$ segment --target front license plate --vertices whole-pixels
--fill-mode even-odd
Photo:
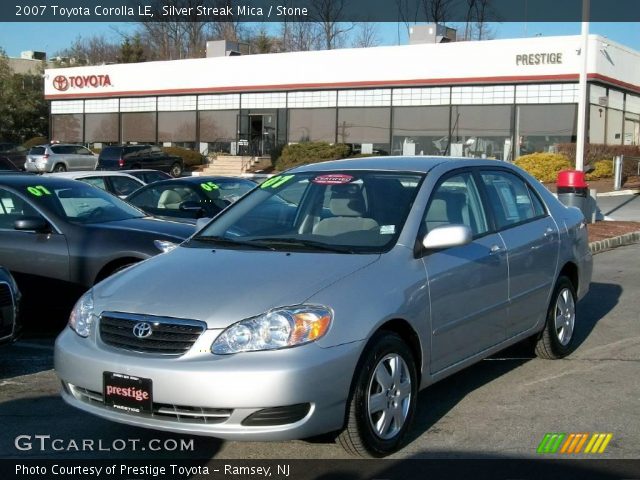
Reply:
[[[103,396],[105,405],[120,410],[133,413],[152,413],[152,380],[113,372],[103,372]]]

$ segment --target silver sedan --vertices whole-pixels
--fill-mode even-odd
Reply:
[[[63,386],[62,396],[70,405],[111,420],[150,428],[240,440],[268,440],[302,438],[338,430],[340,443],[355,455],[386,456],[402,446],[413,419],[419,390],[516,342],[533,337],[539,357],[561,358],[575,349],[576,303],[589,289],[592,267],[584,218],[578,209],[564,207],[539,182],[512,165],[498,161],[416,157],[388,157],[336,161],[300,167],[271,178],[219,215],[183,245],[108,278],[83,295],[72,312],[68,328],[56,339],[55,366]]]

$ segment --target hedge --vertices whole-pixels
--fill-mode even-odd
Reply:
[[[283,148],[280,156],[275,162],[275,168],[280,171],[301,165],[339,159],[347,157],[350,152],[350,146],[343,144],[330,144],[326,142],[306,142],[302,143],[288,145]]]
[[[205,158],[203,155],[196,151],[180,147],[163,147],[163,151],[170,155],[178,156],[182,158],[185,166],[194,166],[201,165],[205,163]]]
[[[522,168],[541,182],[556,182],[558,172],[575,168],[566,156],[560,154],[546,153],[535,153],[533,154],[525,155],[518,158],[514,163],[521,168]]]
[[[591,164],[594,168],[594,170],[586,174],[586,179],[590,181],[595,180],[609,178],[613,177],[613,160],[600,160]]]

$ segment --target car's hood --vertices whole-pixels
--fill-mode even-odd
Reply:
[[[261,314],[275,307],[300,304],[320,290],[377,260],[380,255],[369,255],[243,250],[234,250],[178,247],[170,253],[159,255],[110,278],[94,288],[95,312],[111,311],[173,317],[206,321],[210,328],[224,328],[237,321]]]
[[[142,217],[108,222],[96,224],[88,224],[87,226],[97,229],[120,230],[125,230],[129,231],[133,230],[158,234],[164,237],[174,237],[177,243],[191,236],[195,231],[195,226],[186,223],[163,220],[153,217]]]

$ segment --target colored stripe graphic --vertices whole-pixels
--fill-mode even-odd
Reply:
[[[543,438],[537,449],[537,453],[542,454],[577,454],[581,453],[590,454],[603,454],[612,438],[612,434],[610,433],[547,433]],[[583,451],[583,449],[586,442],[586,447]]]

